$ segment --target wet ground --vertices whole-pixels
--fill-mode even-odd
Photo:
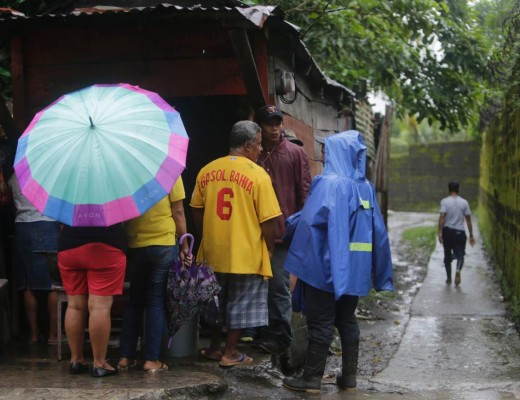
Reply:
[[[421,213],[390,213],[389,224],[397,291],[395,296],[382,296],[361,304],[359,314],[362,339],[360,355],[357,392],[338,392],[333,379],[339,371],[339,358],[336,354],[329,357],[321,395],[308,395],[291,392],[281,387],[282,373],[271,367],[270,358],[245,345],[244,350],[256,360],[252,365],[223,370],[215,363],[195,357],[168,359],[170,371],[159,374],[149,374],[138,369],[103,379],[94,379],[87,375],[73,376],[68,375],[68,361],[56,361],[56,349],[43,345],[31,346],[15,340],[0,356],[0,399],[267,399],[374,399],[378,400],[409,399],[452,399],[499,400],[520,399],[520,337],[507,317],[506,306],[501,297],[476,228],[477,245],[473,248],[468,247],[461,288],[446,285],[442,257],[442,247],[437,246],[432,256],[412,252],[401,243],[401,233],[410,227],[436,224],[437,215]],[[110,348],[110,357],[117,358],[117,348]],[[199,345],[203,347],[208,339],[201,338]],[[332,353],[339,348],[332,345]]]

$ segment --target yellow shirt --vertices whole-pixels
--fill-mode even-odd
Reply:
[[[197,258],[206,262],[217,272],[240,274],[259,274],[266,277],[272,277],[271,266],[267,247],[261,231],[261,223],[281,215],[281,211],[269,175],[255,163],[244,157],[236,156],[226,156],[209,163],[199,172],[190,205],[195,208],[204,208],[203,235]]]
[[[175,234],[176,228],[172,213],[171,204],[176,201],[186,198],[182,178],[179,178],[175,183],[169,195],[165,197],[141,216],[127,222],[126,226],[126,230],[128,238],[128,244],[130,248],[135,248],[156,245],[172,246],[176,244]]]

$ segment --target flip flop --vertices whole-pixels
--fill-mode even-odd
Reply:
[[[151,370],[146,370],[146,372],[150,373],[154,373],[165,372],[169,370],[168,365],[165,365],[167,364],[161,362],[161,366],[157,368],[149,369]]]
[[[253,362],[253,358],[250,357],[243,353],[242,353],[239,358],[239,359],[232,361],[227,362],[223,361],[220,361],[219,364],[222,367],[232,367],[241,364],[249,364]]]
[[[200,350],[200,355],[205,358],[212,361],[220,361],[221,357],[222,356],[218,356],[212,355],[209,348],[204,348]]]
[[[129,361],[128,365],[124,366],[122,366],[118,364],[116,368],[121,371],[127,371],[132,368],[137,366],[137,360],[135,359],[133,360],[129,360]]]

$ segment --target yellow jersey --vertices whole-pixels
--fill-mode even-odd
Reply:
[[[257,274],[267,277],[273,277],[266,243],[262,235],[261,224],[282,214],[269,176],[264,169],[245,157],[237,156],[226,156],[207,164],[198,174],[190,205],[194,208],[204,208],[203,227],[203,236],[197,257],[198,261],[203,261],[209,264],[216,272],[240,274]]]
[[[172,213],[171,204],[176,201],[185,199],[185,192],[183,182],[181,177],[179,177],[169,194],[162,199],[145,213],[141,216],[131,220],[126,223],[126,229],[128,240],[128,244],[130,248],[136,248],[157,245],[172,246],[176,244],[176,227]]]

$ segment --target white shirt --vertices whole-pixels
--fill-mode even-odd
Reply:
[[[464,221],[466,216],[470,216],[471,212],[467,201],[461,197],[457,195],[451,195],[441,200],[440,207],[440,213],[445,213],[446,215],[444,223],[444,227],[465,231]]]
[[[8,183],[13,195],[13,199],[16,209],[16,213],[15,222],[25,222],[48,221],[55,221],[48,217],[44,216],[35,208],[21,192],[17,178],[14,172],[8,182]]]

